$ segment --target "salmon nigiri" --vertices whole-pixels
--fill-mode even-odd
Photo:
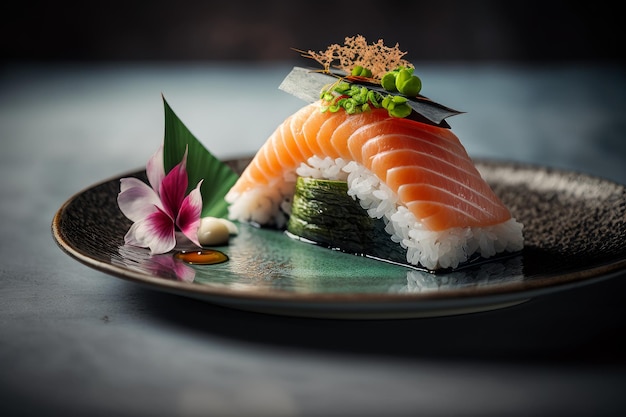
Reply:
[[[515,220],[508,209],[482,177],[457,136],[448,128],[392,115],[386,108],[371,108],[351,114],[346,111],[329,111],[326,101],[318,100],[302,108],[290,116],[270,135],[225,198],[229,204],[229,216],[233,220],[283,228],[288,221],[298,176],[347,181],[349,193],[371,217],[382,218],[390,239],[406,250],[406,263],[432,270],[456,267],[476,254],[486,258],[498,253],[519,251],[523,248],[522,225]]]

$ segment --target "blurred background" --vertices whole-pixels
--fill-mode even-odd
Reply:
[[[409,0],[392,2],[366,0],[334,2],[260,0],[251,2],[182,0],[131,0],[42,2],[38,0],[1,5],[3,20],[0,30],[0,141],[8,148],[22,146],[16,137],[54,141],[60,157],[69,159],[54,166],[75,166],[78,155],[90,152],[84,138],[90,137],[101,146],[102,176],[129,166],[142,166],[151,143],[162,134],[161,92],[196,136],[221,158],[254,151],[286,116],[302,106],[302,101],[276,88],[293,65],[317,66],[292,49],[320,51],[334,43],[342,44],[346,36],[363,35],[370,44],[382,39],[387,46],[398,44],[425,83],[421,94],[465,113],[449,121],[472,155],[529,161],[589,171],[613,179],[626,178],[626,145],[622,133],[626,127],[626,73],[622,64],[621,15],[601,2],[535,1],[435,1]],[[255,110],[256,123],[236,123],[231,109],[240,106],[240,96],[232,91],[245,91]],[[121,145],[127,149],[130,160],[119,157]],[[235,138],[236,146],[222,138]]]
[[[533,63],[563,61],[621,61],[624,49],[619,44],[622,21],[619,13],[600,2],[537,1],[427,1],[409,0],[394,2],[365,0],[335,2],[270,0],[249,2],[182,0],[126,1],[113,0],[102,2],[13,2],[3,5],[3,21],[0,27],[0,42],[3,63],[18,61],[40,62],[61,61],[113,61],[298,60],[298,55],[288,48],[321,50],[331,43],[342,43],[345,36],[361,34],[371,43],[383,37],[387,45],[399,43],[402,50],[411,52],[405,57],[410,61],[525,61]]]

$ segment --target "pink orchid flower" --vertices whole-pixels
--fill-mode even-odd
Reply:
[[[120,179],[120,192],[117,199],[120,210],[129,219],[134,222],[125,236],[125,244],[140,247],[150,247],[151,255],[165,253],[173,249],[176,245],[176,230],[180,230],[194,245],[200,246],[197,235],[202,207],[202,199],[200,189],[203,180],[185,197],[188,181],[186,168],[187,154],[187,149],[181,162],[165,175],[163,156],[163,146],[161,146],[150,159],[145,167],[150,187],[138,178],[129,177]]]

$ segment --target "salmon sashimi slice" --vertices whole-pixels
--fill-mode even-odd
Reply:
[[[262,146],[225,198],[231,205],[231,219],[282,226],[281,211],[289,212],[285,206],[293,194],[297,168],[311,157],[326,158],[340,158],[360,164],[374,174],[398,196],[397,203],[410,211],[426,230],[439,231],[460,227],[484,227],[496,225],[511,219],[511,214],[482,177],[456,135],[447,129],[410,120],[391,117],[383,108],[352,115],[343,112],[321,112],[320,101],[306,106],[290,116],[276,129]],[[244,208],[232,207],[241,198],[246,201],[237,203]]]

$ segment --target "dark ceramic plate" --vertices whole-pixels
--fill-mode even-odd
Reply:
[[[623,185],[579,173],[514,163],[478,160],[476,165],[516,218],[524,224],[525,248],[521,253],[444,274],[433,274],[327,249],[291,239],[280,232],[239,225],[239,233],[227,246],[215,248],[229,255],[229,261],[215,265],[196,266],[176,261],[171,254],[150,256],[147,250],[123,246],[123,238],[131,223],[119,211],[116,200],[120,178],[130,176],[144,177],[144,171],[131,172],[97,184],[75,195],[60,208],[53,219],[52,228],[54,239],[67,254],[94,269],[159,290],[244,310],[298,316],[340,318],[393,318],[437,316],[490,310],[519,304],[529,299],[615,276],[626,269],[626,191]],[[238,170],[244,167],[248,159],[227,161]]]

